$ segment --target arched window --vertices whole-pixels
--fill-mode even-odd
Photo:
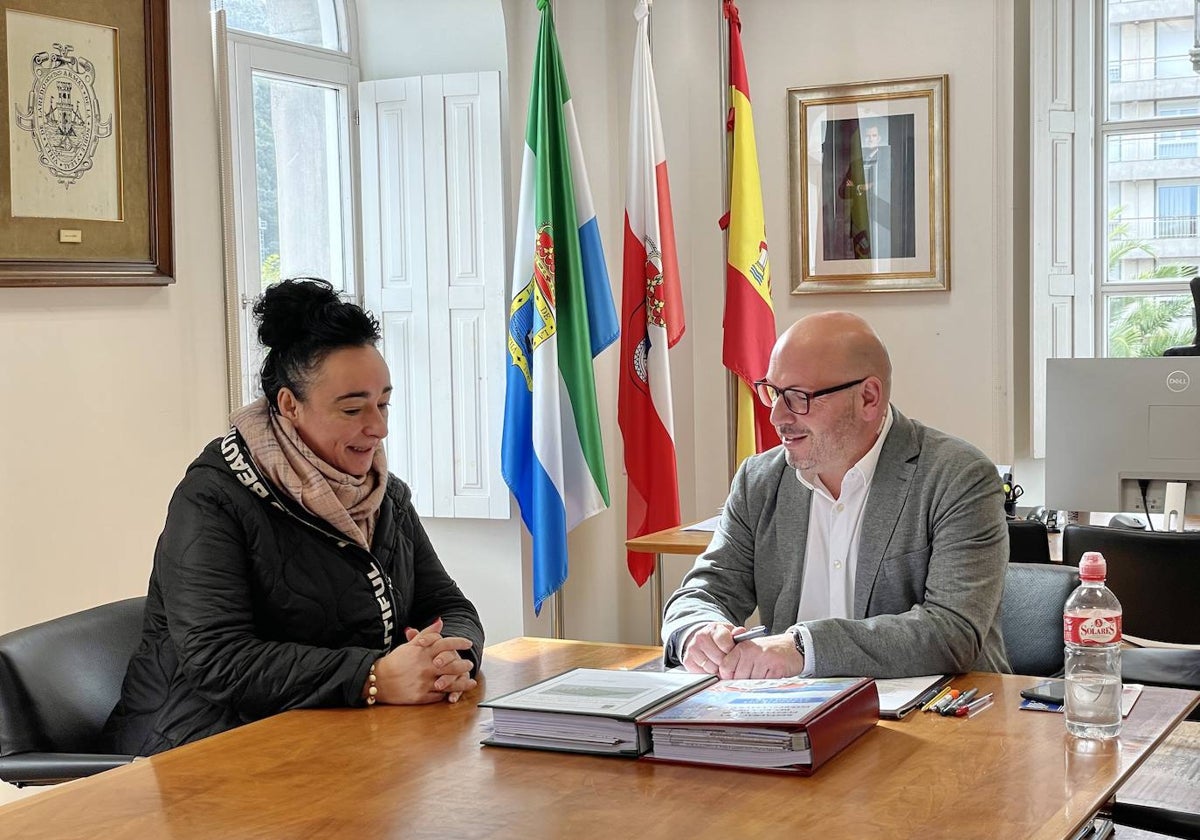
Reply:
[[[343,3],[338,0],[212,0],[212,10],[225,9],[228,29],[265,36],[302,45],[321,48],[345,53],[349,52],[346,34],[346,16]]]

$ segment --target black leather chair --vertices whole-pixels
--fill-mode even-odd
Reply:
[[[1200,644],[1200,621],[1196,621],[1196,596],[1200,589],[1200,533],[1156,532],[1098,526],[1070,525],[1063,531],[1062,544],[1063,563],[1077,567],[1085,551],[1099,551],[1105,556],[1107,567],[1107,584],[1120,600],[1123,610],[1123,631],[1126,635],[1163,642],[1183,644]]]
[[[121,685],[131,656],[140,640],[145,597],[138,597],[92,608],[0,636],[0,780],[19,786],[52,784],[93,774],[131,762],[135,756],[103,754],[98,752],[102,728],[119,698]]]
[[[1049,544],[1049,537],[1046,525],[1040,521],[1034,520],[1011,519],[1007,521],[1009,540],[1009,554],[1011,562],[1049,564],[1052,562]]]
[[[1163,356],[1200,356],[1200,276],[1194,276],[1189,284],[1194,306],[1194,320],[1195,330],[1192,344],[1169,348],[1163,352]]]
[[[1063,607],[1069,594],[1079,585],[1078,570],[1057,564],[1025,563],[1010,562],[1007,567],[1001,607],[1001,629],[1011,667],[1016,675],[1051,676],[1060,674],[1064,665],[1063,626]]]
[[[1064,563],[1077,567],[1085,551],[1100,551],[1106,558],[1108,584],[1122,604],[1123,634],[1141,639],[1179,644],[1200,644],[1200,624],[1195,617],[1195,598],[1200,589],[1200,534],[1171,532],[1167,533],[1095,526],[1071,525],[1064,530],[1062,544]],[[1122,650],[1122,680],[1128,682],[1200,690],[1200,650],[1190,650],[1143,647]],[[1188,718],[1200,719],[1200,709]]]

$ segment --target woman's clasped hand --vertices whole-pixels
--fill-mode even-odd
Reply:
[[[459,651],[469,650],[472,646],[471,641],[462,637],[442,635],[443,621],[439,618],[422,630],[408,627],[405,631],[407,641],[377,661],[375,669],[377,696],[377,702],[393,704],[422,704],[442,701],[457,702],[465,691],[473,689],[478,683],[470,675],[472,663],[459,655]]]

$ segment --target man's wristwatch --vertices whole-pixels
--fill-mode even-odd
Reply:
[[[799,626],[795,626],[791,630],[794,645],[798,653],[803,657],[805,657],[806,653],[803,635]]]

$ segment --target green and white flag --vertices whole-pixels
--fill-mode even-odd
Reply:
[[[608,507],[609,497],[591,360],[618,337],[619,330],[570,95],[555,32],[553,14],[547,0],[538,0],[541,20],[528,113],[514,256],[512,292],[508,325],[508,366],[501,472],[517,500],[533,542],[533,593],[535,610],[565,582],[568,573],[567,534],[576,524]]]

